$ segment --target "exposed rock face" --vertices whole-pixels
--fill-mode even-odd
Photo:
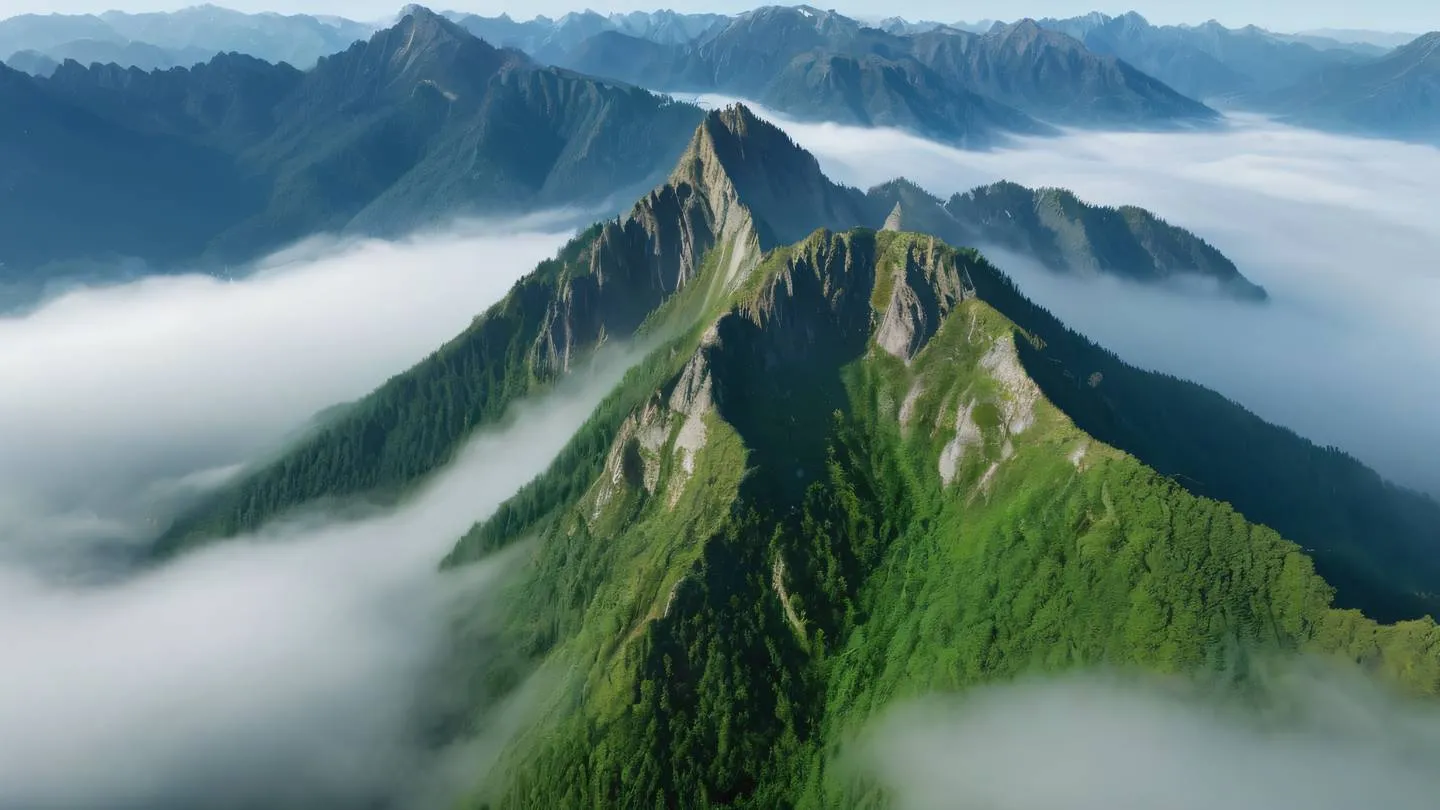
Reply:
[[[893,231],[897,232],[902,230],[902,204],[898,200],[883,224],[882,230],[887,231]]]
[[[957,267],[942,258],[937,258],[933,236],[924,249],[914,241],[905,248],[903,262],[893,268],[891,293],[876,335],[877,344],[892,355],[908,362],[925,344],[938,328],[940,323],[968,293]]]
[[[959,407],[954,426],[955,434],[952,440],[946,444],[941,453],[938,464],[939,473],[944,485],[948,486],[955,479],[967,448],[983,444],[984,438],[982,431],[974,419],[974,412],[978,401],[971,399]]]
[[[1041,396],[1041,391],[1020,363],[1012,334],[997,339],[981,360],[981,364],[1006,393],[1001,409],[1003,426],[1009,435],[1021,434],[1033,424],[1035,407]]]
[[[703,352],[697,355],[686,367],[669,400],[669,407],[672,412],[683,415],[684,420],[675,439],[675,452],[680,462],[680,468],[687,477],[695,471],[695,457],[706,444],[705,416],[713,410],[712,382],[709,368],[705,360]]]
[[[709,115],[696,133],[667,182],[641,199],[625,219],[605,223],[590,250],[588,272],[567,276],[549,306],[534,360],[537,369],[566,372],[577,346],[593,346],[604,334],[629,335],[657,305],[695,280],[704,257],[715,248],[725,264],[717,295],[732,291],[757,264],[763,251],[757,217],[751,205],[741,204],[735,176],[762,177],[785,174],[784,153],[770,154],[749,143],[750,137],[785,137],[738,105]],[[759,200],[778,207],[782,202],[758,194]]]

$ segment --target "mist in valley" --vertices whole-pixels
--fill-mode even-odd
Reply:
[[[1433,315],[1440,293],[1440,218],[1434,217],[1433,190],[1440,185],[1440,149],[1380,140],[1355,139],[1288,127],[1255,117],[1230,118],[1222,131],[1165,133],[1072,131],[1059,138],[1018,139],[1012,147],[985,152],[957,150],[901,131],[791,122],[770,110],[752,107],[813,153],[831,179],[865,189],[902,175],[942,198],[1002,179],[1027,185],[1066,187],[1093,204],[1141,206],[1209,241],[1234,261],[1244,275],[1267,289],[1272,300],[1261,306],[1226,301],[1201,288],[1165,289],[1103,278],[1081,279],[1057,275],[1020,256],[987,249],[986,255],[1015,279],[1025,293],[1074,328],[1133,364],[1197,381],[1320,444],[1339,446],[1395,481],[1440,496],[1440,426],[1430,405],[1440,400],[1440,320]],[[701,97],[708,107],[730,99]]]
[[[246,463],[278,448],[320,409],[360,396],[456,334],[566,238],[561,233],[433,235],[404,242],[316,242],[274,257],[244,282],[227,283],[201,276],[161,278],[71,293],[23,316],[0,321],[0,366],[8,371],[0,411],[0,628],[0,807],[294,808],[413,806],[416,795],[439,801],[433,776],[444,764],[422,739],[426,676],[446,651],[454,612],[504,581],[511,562],[504,557],[441,575],[438,563],[463,532],[546,467],[632,360],[617,349],[545,398],[518,405],[500,427],[483,432],[403,506],[345,522],[316,512],[155,565],[131,565],[185,497],[217,486]]]

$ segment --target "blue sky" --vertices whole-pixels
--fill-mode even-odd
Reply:
[[[967,0],[958,3],[947,0],[834,0],[814,3],[857,16],[898,14],[912,19],[975,20],[986,18],[1013,19],[1019,16],[1071,16],[1098,9],[1112,14],[1136,9],[1156,23],[1202,22],[1213,18],[1233,27],[1249,23],[1283,31],[1328,27],[1418,32],[1440,29],[1440,0],[1268,0],[1262,3],[1251,0],[1137,0],[1132,3],[1095,0]],[[436,6],[492,14],[506,11],[517,17],[529,17],[539,13],[554,15],[589,6],[601,11],[647,9],[665,5],[681,10],[742,10],[760,4],[754,0],[551,0],[484,2],[476,0],[431,0]],[[244,10],[341,14],[352,17],[377,18],[394,13],[407,0],[222,0],[218,4]],[[131,11],[171,9],[191,4],[180,0],[0,0],[0,17],[29,12],[79,13],[101,11],[118,5]]]

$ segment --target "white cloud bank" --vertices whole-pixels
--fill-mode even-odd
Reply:
[[[276,444],[323,408],[359,397],[454,336],[566,239],[562,234],[534,232],[502,236],[492,229],[429,236],[402,242],[310,242],[267,260],[258,273],[233,284],[206,276],[152,277],[125,285],[77,290],[25,315],[0,319],[0,538],[94,532],[107,526],[118,534],[144,527],[150,495],[219,480],[227,469]]]
[[[1268,306],[1256,307],[1176,295],[1132,284],[1081,282],[1057,276],[1011,256],[991,255],[1030,296],[1071,326],[1135,364],[1195,380],[1321,444],[1340,446],[1393,479],[1440,495],[1440,421],[1433,416],[1440,394],[1440,217],[1435,214],[1435,189],[1440,188],[1440,148],[1351,138],[1277,125],[1259,118],[1234,118],[1227,129],[1212,133],[1117,133],[1076,131],[1059,138],[1022,140],[1013,148],[984,152],[961,151],[898,131],[791,122],[757,107],[813,154],[832,179],[864,188],[904,175],[942,198],[1001,178],[1032,186],[1065,186],[1093,204],[1137,204],[1213,243],[1273,297]]]
[[[619,378],[618,363],[562,395],[524,409],[512,426],[480,437],[420,495],[393,513],[360,522],[276,527],[263,537],[227,541],[113,585],[73,589],[39,580],[17,565],[0,567],[0,644],[7,662],[0,670],[0,807],[321,807],[381,798],[422,774],[418,750],[407,744],[421,677],[445,638],[447,593],[436,565],[461,534],[547,465]],[[469,587],[482,586],[497,574],[493,563],[460,571]]]
[[[1290,665],[1266,703],[1242,705],[1209,699],[1159,684],[1090,674],[977,689],[960,698],[934,697],[895,708],[870,727],[860,750],[860,762],[894,793],[899,810],[1163,810],[1387,809],[1430,810],[1440,794],[1440,714],[1433,705],[1403,701],[1359,680]]]
[[[153,506],[158,492],[212,486],[234,466],[272,448],[320,408],[361,395],[456,334],[565,239],[555,234],[502,235],[488,231],[400,242],[311,243],[268,261],[261,273],[233,285],[202,277],[154,278],[118,287],[77,291],[28,315],[0,321],[0,654],[0,808],[176,808],[353,808],[409,792],[434,763],[416,742],[416,703],[426,669],[434,664],[459,589],[471,596],[501,575],[498,562],[441,577],[436,565],[461,534],[548,464],[624,370],[628,356],[603,365],[546,400],[524,404],[506,426],[480,437],[404,507],[357,522],[327,523],[316,516],[182,556],[162,567],[128,572],[123,562],[144,533],[132,506]]]

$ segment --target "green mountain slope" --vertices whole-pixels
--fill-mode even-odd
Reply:
[[[1244,277],[1231,261],[1204,240],[1136,206],[1112,208],[1089,205],[1064,189],[1031,189],[1005,181],[963,192],[943,201],[904,181],[896,181],[871,189],[868,195],[877,205],[888,206],[892,214],[887,227],[932,233],[956,244],[998,247],[1031,255],[1053,271],[1084,276],[1107,274],[1142,282],[1162,282],[1197,278],[1215,283],[1227,295],[1246,300],[1265,300],[1265,290]]]
[[[511,402],[554,381],[605,341],[629,338],[659,305],[693,283],[707,260],[720,268],[719,290],[743,278],[765,250],[803,236],[816,220],[843,228],[864,218],[860,194],[828,184],[814,159],[777,130],[740,107],[705,118],[666,184],[642,198],[626,217],[595,226],[576,238],[552,261],[545,262],[463,333],[412,369],[397,376],[273,464],[255,471],[214,501],[181,519],[162,539],[161,548],[170,552],[198,540],[242,532],[315,499],[363,495],[391,497],[447,461],[471,430],[497,420]]]
[[[595,205],[651,187],[675,162],[703,114],[698,109],[638,90],[535,65],[519,53],[495,49],[439,15],[415,7],[394,26],[302,71],[226,53],[199,67],[151,72],[69,62],[43,81],[0,68],[0,100],[9,112],[5,177],[12,179],[0,219],[17,224],[0,249],[2,281],[48,280],[75,263],[135,256],[164,269],[180,262],[212,266],[242,262],[321,230],[387,235],[465,215],[509,215],[554,207]],[[191,185],[211,189],[204,205],[186,195]],[[145,179],[129,177],[123,166],[143,166]],[[149,227],[152,218],[170,222],[168,230]],[[181,201],[178,215],[164,207],[169,199]]]
[[[797,240],[817,227],[845,229],[877,221],[874,199],[826,180],[813,157],[741,106],[708,115],[667,184],[643,198],[625,218],[594,227],[521,282],[503,300],[433,356],[397,377],[272,464],[262,465],[175,523],[160,542],[165,552],[250,529],[316,500],[356,497],[393,498],[445,462],[472,431],[495,420],[519,395],[542,389],[606,340],[631,338],[647,320],[685,331],[697,311],[740,284],[765,251]],[[1440,506],[1419,494],[1393,486],[1352,458],[1267,423],[1213,392],[1167,376],[1136,370],[1071,331],[1002,282],[976,278],[991,305],[1049,346],[1043,358],[1021,347],[1021,360],[1044,394],[1094,437],[1133,455],[1198,495],[1231,503],[1249,519],[1270,526],[1313,553],[1322,574],[1339,589],[1339,604],[1388,620],[1440,612]],[[543,515],[555,504],[541,499],[521,510],[517,525]],[[684,311],[666,314],[656,309],[689,288]],[[936,222],[923,220],[908,228],[933,227]]]
[[[770,254],[706,327],[659,355],[670,374],[648,395],[639,392],[589,487],[542,522],[497,532],[484,525],[462,540],[450,562],[457,565],[499,545],[537,535],[533,564],[514,597],[510,633],[554,691],[539,724],[513,742],[502,766],[473,798],[480,807],[667,806],[885,806],[885,795],[849,777],[838,758],[846,739],[895,698],[1036,672],[1102,664],[1170,672],[1225,670],[1243,681],[1246,660],[1258,649],[1302,650],[1352,660],[1421,694],[1440,694],[1440,630],[1429,620],[1386,626],[1329,606],[1332,592],[1299,548],[1220,503],[1201,498],[1077,428],[1029,376],[1020,345],[1048,360],[1046,345],[1001,313],[1019,298],[982,258],[913,233],[823,232]]]
[[[1440,504],[1393,487],[1347,456],[1308,442],[1193,384],[1128,367],[1033,304],[979,254],[918,233],[850,228],[870,212],[864,195],[826,181],[813,158],[740,106],[707,115],[670,178],[622,218],[596,225],[535,271],[463,334],[174,526],[159,548],[167,553],[250,528],[322,499],[400,496],[522,395],[543,390],[610,340],[631,338],[654,348],[594,413],[547,472],[459,540],[445,564],[454,568],[524,542],[529,561],[504,603],[505,656],[457,638],[447,690],[472,696],[471,711],[445,728],[484,733],[493,704],[524,682],[543,685],[532,722],[507,745],[497,767],[477,774],[471,807],[673,806],[801,807],[884,806],[888,797],[844,769],[844,742],[898,697],[1092,664],[1175,673],[1209,672],[1243,683],[1253,656],[1297,650],[1347,661],[1416,694],[1440,695],[1440,631],[1431,619],[1437,599]]]

